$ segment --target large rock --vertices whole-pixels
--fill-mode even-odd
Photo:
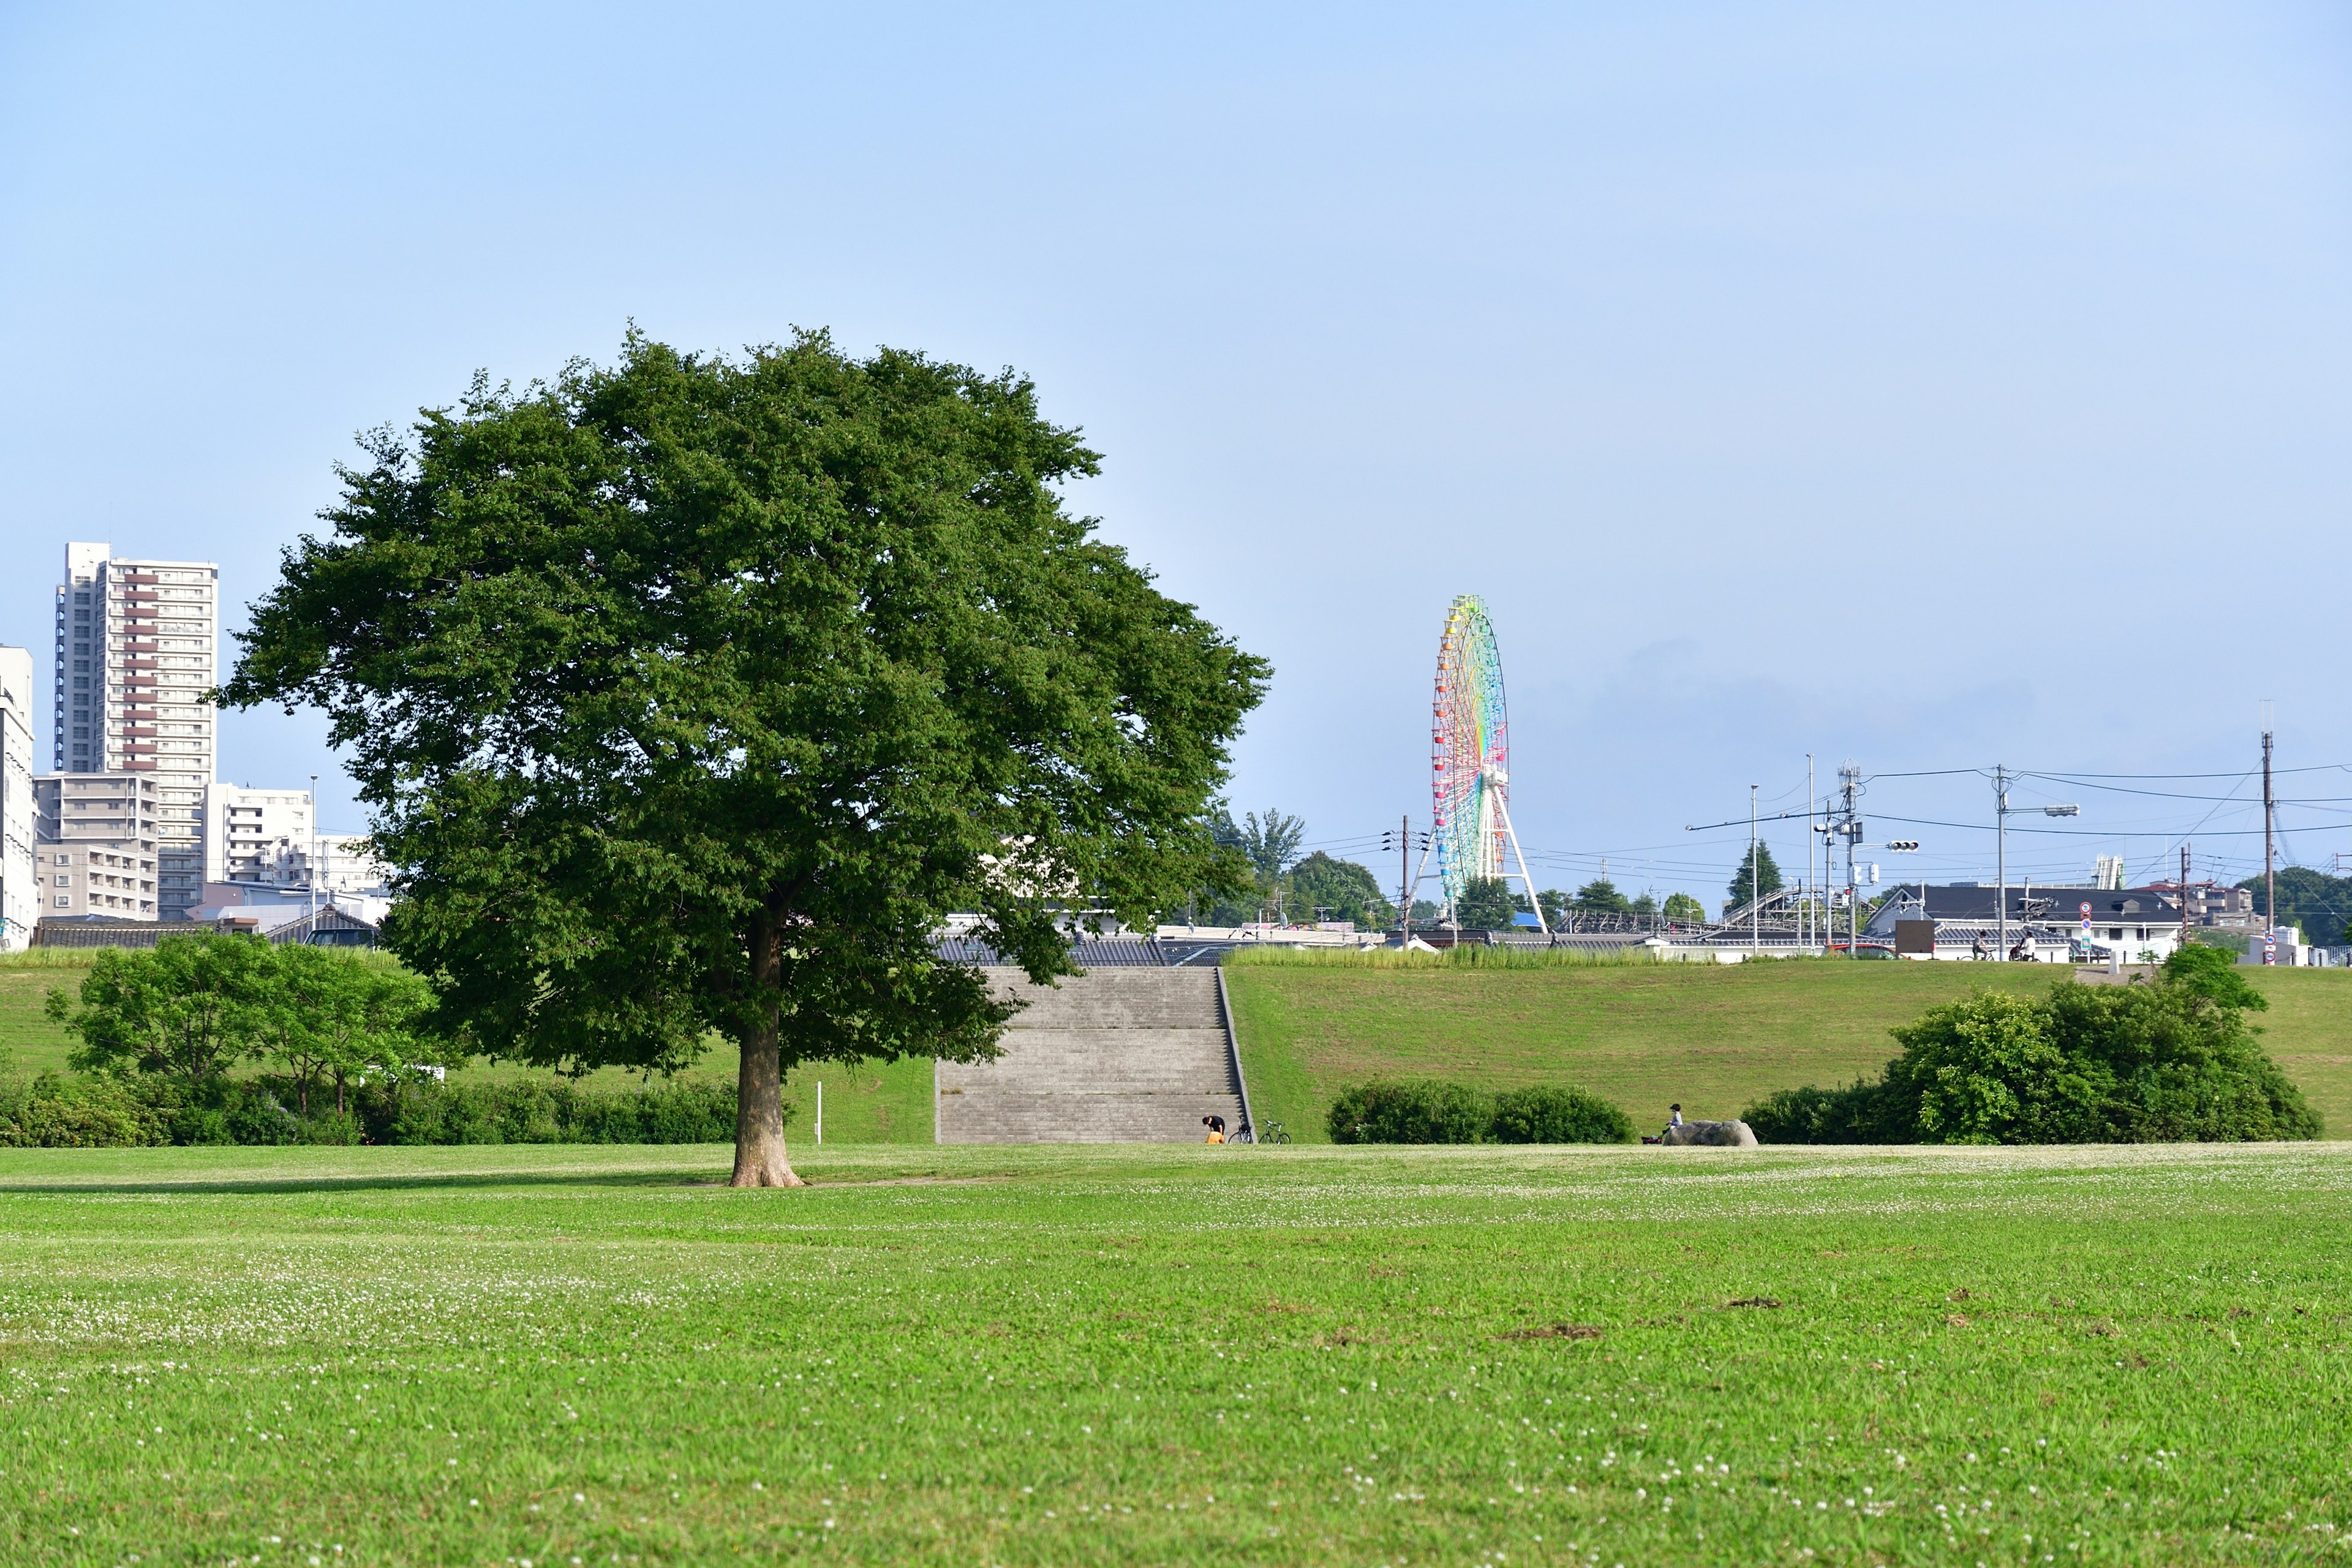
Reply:
[[[1759,1141],[1745,1121],[1734,1119],[1724,1121],[1690,1121],[1666,1130],[1659,1142],[1664,1145],[1740,1148],[1758,1148]]]

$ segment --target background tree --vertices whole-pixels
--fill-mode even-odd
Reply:
[[[1658,913],[1658,904],[1654,896],[1647,890],[1633,898],[1629,907],[1629,912],[1638,915],[1654,915]]]
[[[419,976],[331,949],[291,943],[274,949],[270,988],[256,1044],[282,1065],[295,1083],[299,1111],[308,1117],[312,1089],[331,1082],[338,1115],[347,1112],[349,1083],[373,1068],[389,1073],[440,1061],[443,1052],[424,1028],[434,997]]]
[[[1605,914],[1624,913],[1630,910],[1629,901],[1608,879],[1596,879],[1579,889],[1574,907],[1580,911]]]
[[[1694,896],[1682,892],[1668,894],[1660,911],[1664,918],[1671,921],[1693,923],[1706,923],[1706,916],[1703,905]]]
[[[1504,930],[1513,926],[1517,904],[1505,879],[1498,878],[1473,878],[1468,880],[1455,902],[1455,919],[1461,927],[1466,929]]]
[[[152,951],[102,949],[79,985],[78,1007],[60,987],[47,993],[47,1014],[83,1041],[69,1059],[81,1070],[153,1072],[198,1091],[216,1082],[236,1061],[255,1047],[266,1026],[276,969],[275,950],[256,936],[203,932],[163,938]]]
[[[2324,945],[2337,941],[2352,942],[2352,877],[2335,877],[2304,866],[2280,867],[2275,873],[2279,924],[2301,929],[2306,942]],[[2242,879],[2237,886],[2251,892],[2258,917],[2265,909],[2264,879],[2258,875]]]
[[[1255,868],[1264,886],[1276,886],[1296,858],[1307,827],[1302,817],[1270,809],[1262,819],[1256,813],[1247,813],[1239,829],[1239,844],[1243,853]]]
[[[740,1047],[736,1184],[797,1184],[782,1140],[781,1070],[800,1061],[985,1057],[1010,1011],[976,969],[940,960],[933,942],[947,913],[979,913],[982,940],[1039,981],[1074,969],[1060,922],[1076,906],[1140,924],[1192,889],[1232,886],[1239,867],[1217,850],[1206,816],[1242,716],[1260,700],[1267,670],[1062,509],[1055,487],[1097,469],[1076,433],[1044,422],[1031,384],[890,350],[854,361],[817,332],[736,359],[683,354],[632,333],[614,368],[580,364],[519,395],[478,380],[457,409],[425,412],[407,441],[382,431],[329,511],[332,538],[305,537],[255,615],[226,703],[313,703],[329,712],[400,892],[384,940],[436,988],[441,1019],[494,1055],[568,1068],[680,1067],[713,1030]]]
[[[1352,921],[1361,928],[1379,929],[1395,921],[1394,906],[1383,897],[1373,872],[1359,863],[1339,859],[1319,850],[1293,865],[1287,876],[1290,906],[1303,918],[1322,918]]]
[[[1768,846],[1759,841],[1742,858],[1728,885],[1728,908],[1743,908],[1754,899],[1778,892],[1784,886],[1780,872]]]
[[[1548,926],[1555,930],[1562,928],[1574,907],[1571,896],[1558,889],[1547,889],[1539,891],[1538,899],[1538,905]]]

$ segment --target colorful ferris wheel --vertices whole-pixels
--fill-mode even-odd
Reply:
[[[1432,724],[1433,828],[1440,880],[1449,905],[1458,900],[1472,879],[1494,879],[1504,872],[1501,825],[1507,810],[1508,748],[1504,685],[1491,623],[1482,600],[1473,594],[1458,596],[1450,609],[1439,653]]]

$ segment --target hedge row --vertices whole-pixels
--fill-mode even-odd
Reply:
[[[1580,1089],[1543,1085],[1494,1094],[1448,1079],[1381,1079],[1341,1089],[1327,1114],[1328,1134],[1336,1143],[1623,1143],[1634,1138],[1631,1120],[1620,1108]]]
[[[105,1147],[184,1145],[604,1143],[660,1144],[730,1142],[734,1135],[736,1092],[731,1083],[681,1082],[612,1090],[588,1089],[565,1080],[499,1083],[374,1082],[356,1089],[339,1113],[331,1100],[299,1115],[290,1082],[268,1078],[219,1082],[194,1093],[169,1080],[104,1074],[44,1075],[29,1080],[0,1080],[0,1147]]]

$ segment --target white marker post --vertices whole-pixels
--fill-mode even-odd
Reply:
[[[823,1140],[823,1080],[816,1080],[816,1105],[814,1123],[814,1142],[821,1147]]]

